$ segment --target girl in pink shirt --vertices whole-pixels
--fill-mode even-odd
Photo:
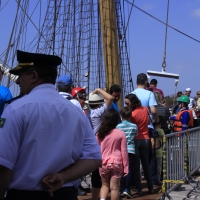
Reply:
[[[124,176],[128,174],[128,160],[127,145],[126,138],[124,132],[121,131],[115,128],[118,124],[119,120],[120,117],[118,112],[114,109],[111,109],[107,111],[102,120],[102,123],[98,131],[97,136],[96,136],[100,146],[101,146],[102,160],[102,166],[99,170],[102,180],[102,185],[100,193],[100,198],[101,200],[105,200],[108,195],[110,189],[111,193],[111,199],[114,200],[118,200],[119,198],[119,191],[120,179],[124,174]]]

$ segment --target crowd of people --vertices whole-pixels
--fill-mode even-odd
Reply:
[[[177,105],[173,107],[172,115],[166,104],[163,91],[157,88],[158,80],[152,79],[149,84],[147,76],[144,72],[137,75],[137,88],[125,96],[124,107],[119,108],[117,104],[120,98],[122,90],[119,85],[113,84],[108,92],[98,88],[87,95],[85,87],[75,87],[72,77],[68,74],[60,76],[57,80],[57,67],[63,61],[57,56],[17,51],[18,66],[10,70],[11,74],[18,75],[17,83],[20,88],[20,96],[13,99],[8,95],[3,113],[1,117],[0,132],[0,199],[13,200],[17,199],[42,200],[54,199],[77,200],[77,195],[85,195],[87,191],[81,186],[81,178],[91,173],[92,191],[92,200],[105,200],[110,192],[112,200],[118,200],[120,195],[132,199],[131,187],[136,186],[138,196],[142,196],[141,171],[142,166],[150,195],[154,193],[154,185],[161,185],[162,178],[161,174],[162,166],[162,149],[152,145],[152,135],[158,133],[158,140],[162,143],[162,136],[175,131],[179,132],[193,126],[193,119],[197,117],[200,110],[200,91],[197,92],[198,98],[197,103],[190,97],[191,89],[187,88],[184,94],[177,92]]]

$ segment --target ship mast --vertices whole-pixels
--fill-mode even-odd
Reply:
[[[110,86],[114,84],[118,84],[122,89],[122,85],[120,71],[120,66],[119,51],[118,46],[117,27],[116,14],[115,1],[113,0],[100,0],[99,2],[100,8],[100,12],[101,24],[103,40],[104,56],[104,62],[106,77],[106,90],[109,91]],[[123,107],[123,95],[118,102],[119,107]]]

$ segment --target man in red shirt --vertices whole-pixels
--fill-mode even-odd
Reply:
[[[164,100],[164,94],[162,90],[157,88],[157,83],[159,82],[155,79],[153,79],[150,81],[150,85],[149,89],[150,87],[153,91],[154,92],[159,92],[162,96],[162,100]]]

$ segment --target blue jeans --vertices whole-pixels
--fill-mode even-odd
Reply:
[[[129,162],[129,172],[127,176],[121,178],[120,184],[120,188],[122,192],[126,189],[130,189],[132,184],[133,173],[134,161],[135,154],[129,153],[128,152]]]
[[[152,183],[155,184],[156,183],[158,179],[157,174],[157,164],[156,151],[155,153],[156,150],[155,149],[151,149],[150,152],[150,165],[151,169]]]
[[[140,139],[142,140],[135,140],[135,153],[133,169],[134,170],[133,175],[134,173],[135,183],[136,187],[139,192],[142,191],[142,187],[140,173],[140,160],[141,160],[142,165],[148,186],[148,189],[151,190],[153,189],[152,178],[151,174],[151,170],[149,162],[150,143],[150,140]]]

